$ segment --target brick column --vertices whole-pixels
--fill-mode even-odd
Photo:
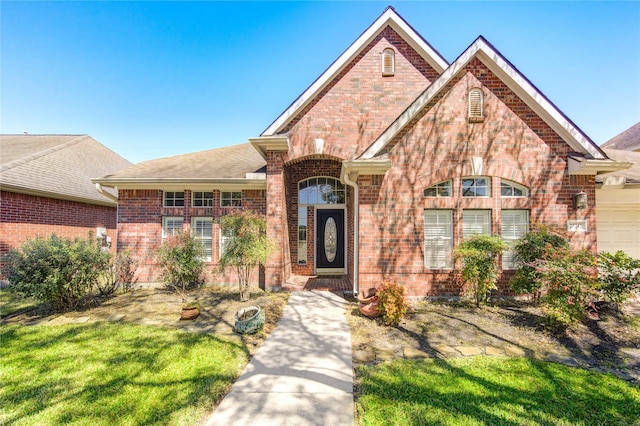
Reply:
[[[267,239],[273,244],[271,250],[268,254],[265,270],[265,288],[268,290],[279,290],[284,283],[284,245],[286,236],[283,228],[284,202],[283,152],[267,151],[267,183],[266,210]]]

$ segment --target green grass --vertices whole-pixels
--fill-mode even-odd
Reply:
[[[36,307],[41,304],[34,299],[23,297],[14,292],[9,291],[6,287],[5,288],[0,289],[0,318],[4,317],[17,312]]]
[[[472,357],[447,360],[399,361],[372,366],[364,366],[356,369],[361,381],[356,403],[358,423],[362,425],[634,425],[640,424],[640,388],[611,376],[556,364],[521,358]]]
[[[93,323],[93,324],[52,327],[42,326],[0,326],[0,424],[25,425],[51,425],[66,424],[89,425],[129,425],[152,424],[191,425],[202,419],[224,395],[248,360],[247,352],[241,345],[218,339],[214,336],[156,327],[127,324]]]

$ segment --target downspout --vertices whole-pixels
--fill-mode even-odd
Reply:
[[[100,183],[95,183],[96,190],[102,195],[108,198],[117,203],[118,201],[118,197],[104,190],[104,189]]]
[[[356,182],[350,179],[348,174],[344,173],[343,179],[346,184],[354,188],[354,268],[353,291],[353,295],[357,296],[359,290],[358,287],[359,263],[359,188]],[[355,178],[357,180],[357,173]]]

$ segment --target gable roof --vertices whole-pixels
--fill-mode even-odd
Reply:
[[[264,189],[266,182],[265,178],[266,162],[259,153],[250,143],[241,144],[208,150],[145,161],[132,166],[98,178],[94,178],[93,182],[106,186],[124,189],[169,189],[173,187],[180,189],[188,188],[208,188],[230,186],[254,187],[258,189]]]
[[[0,185],[3,190],[47,197],[102,205],[115,206],[115,192],[111,191],[108,195],[100,194],[90,180],[92,176],[108,173],[132,165],[129,161],[107,148],[88,135],[6,135],[0,135]]]
[[[443,72],[448,66],[447,61],[401,17],[396,12],[390,5],[385,10],[380,17],[359,36],[342,55],[338,57],[320,77],[313,82],[311,86],[290,105],[261,135],[268,136],[275,135],[284,128],[289,121],[295,117],[374,39],[374,38],[388,26],[394,30],[431,66],[439,73]]]
[[[606,148],[620,150],[635,151],[640,150],[640,121],[634,125],[601,145],[601,148]]]
[[[596,159],[606,159],[604,152],[552,103],[525,77],[490,44],[484,38],[480,36],[406,109],[361,155],[359,159],[369,159],[375,157],[456,75],[461,70],[474,58],[477,58],[497,76],[577,152],[581,153]]]

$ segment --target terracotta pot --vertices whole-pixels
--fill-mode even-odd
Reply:
[[[384,313],[378,308],[379,302],[377,295],[363,300],[359,302],[359,309],[362,314],[367,317],[371,318],[375,318],[380,316]]]
[[[184,307],[182,308],[180,320],[195,320],[200,314],[200,310],[197,306],[195,307]]]

